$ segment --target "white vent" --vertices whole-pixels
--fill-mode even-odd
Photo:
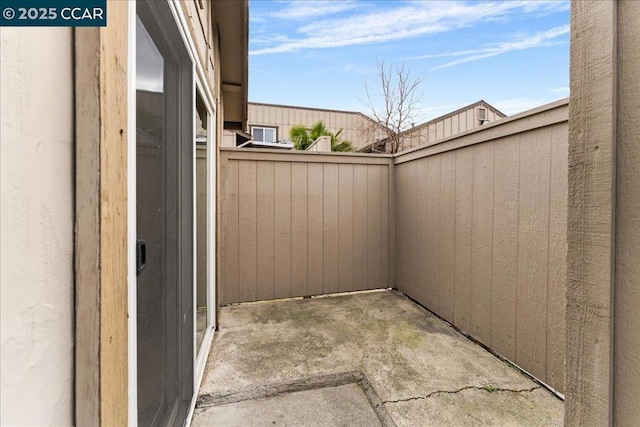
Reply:
[[[488,120],[487,117],[487,112],[486,108],[478,108],[478,119],[481,123],[482,124],[483,122]]]

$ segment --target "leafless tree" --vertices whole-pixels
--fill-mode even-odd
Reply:
[[[371,151],[378,152],[396,153],[402,149],[402,140],[401,133],[411,127],[417,113],[418,106],[424,97],[419,91],[419,87],[424,80],[424,76],[412,76],[409,68],[404,65],[398,66],[391,65],[387,67],[384,61],[378,61],[376,65],[376,74],[384,104],[379,107],[367,84],[365,81],[366,97],[366,102],[361,100],[370,111],[371,117],[385,130],[386,138],[378,143],[371,146]]]

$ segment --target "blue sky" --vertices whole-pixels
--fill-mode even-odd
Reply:
[[[383,59],[387,65],[406,65],[413,75],[426,77],[419,89],[423,96],[418,121],[428,120],[479,100],[483,99],[509,115],[568,96],[569,76],[569,1],[383,1],[379,0],[289,1],[250,0],[249,101],[367,112],[367,108],[358,99],[366,99],[365,80],[376,103],[380,101],[376,83],[376,62]]]

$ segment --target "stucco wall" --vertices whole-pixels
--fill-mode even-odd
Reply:
[[[2,201],[0,226],[1,240],[0,278],[1,324],[1,392],[0,424],[5,425],[72,425],[73,395],[73,214],[73,134],[72,31],[68,28],[1,28],[0,33],[0,112],[1,134],[0,153],[1,177],[0,192]]]

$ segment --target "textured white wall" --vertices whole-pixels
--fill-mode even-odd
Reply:
[[[73,421],[73,210],[73,124],[72,31],[68,28],[1,28],[0,33],[0,192],[1,198],[0,243],[1,358],[0,425],[70,425]]]

